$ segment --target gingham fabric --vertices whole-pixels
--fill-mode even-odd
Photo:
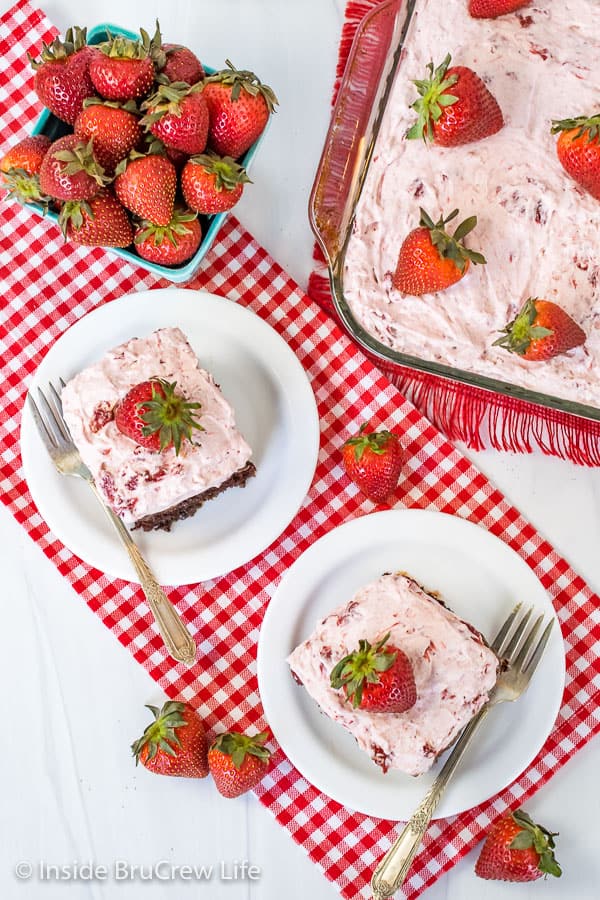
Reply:
[[[339,446],[365,419],[394,428],[401,437],[407,460],[397,492],[398,506],[436,509],[468,518],[503,539],[530,565],[554,601],[565,636],[567,679],[563,706],[554,731],[532,765],[509,789],[485,804],[451,820],[439,820],[430,829],[404,893],[415,898],[474,845],[494,818],[530,797],[600,729],[600,630],[598,602],[583,581],[522,516],[351,344],[232,217],[192,286],[209,289],[251,308],[283,335],[308,372],[318,402],[321,425],[321,447],[315,480],[301,510],[283,535],[259,558],[218,581],[168,591],[198,642],[200,663],[191,669],[175,664],[166,655],[140,590],[133,584],[112,580],[81,562],[54,538],[37,512],[23,480],[18,441],[21,409],[28,380],[51,343],[72,323],[99,304],[129,291],[165,286],[161,282],[99,250],[85,251],[65,245],[52,223],[41,221],[15,204],[1,204],[3,276],[1,338],[3,388],[0,411],[1,478],[3,502],[75,590],[170,697],[184,698],[197,706],[211,727],[252,729],[264,727],[254,664],[262,615],[283,571],[315,540],[334,526],[373,509],[342,474]],[[313,789],[278,750],[271,770],[258,791],[258,797],[347,898],[370,897],[368,883],[374,862],[389,848],[396,825],[351,812]],[[39,111],[32,89],[25,55],[54,32],[44,15],[21,2],[0,20],[0,114],[3,136],[22,137]]]

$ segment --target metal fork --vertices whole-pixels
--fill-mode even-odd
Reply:
[[[521,608],[520,602],[513,609],[496,636],[491,648],[502,661],[503,667],[486,704],[464,729],[429,791],[415,811],[398,838],[377,866],[372,877],[371,884],[374,900],[383,900],[392,896],[404,882],[431,819],[448,784],[478,728],[492,707],[500,703],[518,699],[526,689],[545,649],[554,622],[551,618],[536,643],[545,616],[540,615],[525,634],[533,611],[531,607],[517,621]]]
[[[82,478],[93,491],[120,538],[136,571],[149,606],[168,651],[173,658],[190,666],[195,662],[197,647],[178,613],[163,591],[124,524],[108,505],[99,490],[88,467],[84,464],[71,436],[63,416],[60,394],[50,382],[47,395],[38,387],[39,408],[29,391],[27,398],[36,427],[54,465],[60,474]],[[59,383],[64,387],[62,378]]]

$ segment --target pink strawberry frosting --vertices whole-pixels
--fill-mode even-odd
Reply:
[[[438,755],[456,738],[459,732],[485,703],[496,680],[498,660],[476,631],[426,592],[409,576],[398,573],[384,575],[359,590],[349,602],[335,610],[319,623],[311,635],[290,654],[288,662],[293,673],[325,714],[345,727],[378,765],[403,771],[411,775],[419,775],[430,769]],[[400,714],[374,713],[352,707],[341,691],[330,687],[330,673],[337,661],[356,648],[363,637],[372,643],[390,631],[389,643],[404,651],[412,663],[417,690],[417,703],[409,710]]]
[[[62,393],[64,415],[75,443],[106,499],[127,525],[143,517],[162,511],[211,488],[219,486],[245,465],[251,455],[251,449],[236,427],[234,411],[209,373],[200,367],[196,355],[179,328],[162,328],[143,338],[134,338],[106,353],[98,362],[89,366],[69,381]],[[154,376],[177,382],[178,389],[187,399],[202,404],[197,417],[204,430],[193,432],[193,442],[185,441],[178,455],[171,449],[158,453],[142,447],[118,430],[111,416],[112,409],[131,387]]]
[[[440,14],[440,4],[434,0],[418,0],[403,55],[357,211],[346,257],[344,292],[352,312],[362,327],[390,349],[584,404],[600,407],[600,260],[597,249],[600,202],[578,187],[562,168],[556,154],[556,136],[550,133],[552,119],[595,114],[600,104],[597,69],[600,52],[600,4],[595,0],[545,0],[496,19],[472,19],[465,0],[452,4],[451,14]],[[501,106],[506,124],[496,135],[451,149],[403,137],[416,118],[410,106],[418,94],[410,80],[424,78],[430,58],[438,65],[449,51],[453,64],[472,67],[484,81]],[[419,206],[435,218],[459,207],[461,218],[477,214],[478,224],[466,244],[485,255],[488,265],[473,266],[462,280],[443,292],[416,297],[401,294],[391,284],[402,240],[419,223]],[[492,343],[529,296],[558,302],[582,327],[588,336],[585,345],[546,362],[527,362]]]

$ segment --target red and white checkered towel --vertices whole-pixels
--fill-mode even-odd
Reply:
[[[182,697],[197,705],[211,726],[247,728],[263,726],[255,666],[257,639],[264,610],[284,570],[319,536],[342,522],[373,509],[346,480],[340,467],[340,445],[365,419],[394,428],[400,436],[408,459],[398,491],[398,506],[438,509],[467,518],[502,538],[528,562],[554,601],[562,625],[567,656],[567,677],[564,701],[556,727],[533,765],[503,794],[452,820],[438,820],[430,829],[404,894],[414,898],[469,850],[493,819],[509,807],[516,807],[539,788],[600,729],[600,627],[597,601],[583,581],[504,497],[370,364],[236,221],[231,218],[192,286],[217,292],[250,307],[283,335],[308,372],[319,406],[322,435],[318,469],[308,497],[284,535],[256,560],[218,581],[169,591],[198,642],[202,663],[189,670],[167,658],[140,589],[133,584],[111,580],[81,562],[54,538],[37,512],[23,480],[18,441],[20,412],[28,379],[55,338],[93,307],[129,291],[164,286],[160,281],[98,249],[84,250],[65,245],[56,227],[12,203],[0,205],[3,282],[0,339],[3,392],[0,399],[1,486],[3,502],[89,606],[171,697]],[[261,800],[347,898],[370,897],[368,886],[373,864],[388,848],[396,826],[348,811],[310,786],[278,750],[272,770],[258,792]],[[38,111],[25,56],[54,34],[44,15],[22,2],[0,19],[0,134],[16,139],[24,135]]]

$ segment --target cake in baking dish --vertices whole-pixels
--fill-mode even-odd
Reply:
[[[236,426],[234,411],[210,373],[202,368],[189,342],[179,328],[160,328],[145,338],[134,338],[106,353],[101,359],[72,378],[63,389],[62,400],[64,416],[76,446],[108,503],[127,525],[145,529],[169,529],[174,521],[193,515],[204,503],[231,487],[244,485],[255,473],[250,447]],[[118,428],[115,415],[118,406],[133,388],[156,379],[174,386],[175,394],[191,405],[196,426],[191,430],[189,438],[183,437],[178,453],[172,443],[162,450],[145,446]]]
[[[455,0],[451,14],[441,14],[437,0],[417,0],[397,73],[360,199],[345,259],[344,294],[356,320],[369,333],[392,350],[565,399],[600,407],[600,256],[598,252],[600,200],[571,179],[557,158],[557,135],[551,133],[552,121],[594,115],[599,111],[600,5],[596,0],[546,0],[527,4],[515,12],[492,19],[472,18],[466,0]],[[405,137],[417,117],[412,105],[418,95],[413,80],[425,78],[430,60],[437,64],[450,52],[453,66],[467,66],[478,74],[500,106],[505,124],[489,137],[449,147]],[[471,265],[465,277],[446,290],[415,296],[399,292],[392,283],[401,245],[407,234],[418,225],[421,206],[436,220],[458,207],[461,219],[476,215],[478,224],[466,243],[486,256],[487,265]],[[544,362],[532,362],[493,343],[530,297],[558,303],[586,332],[585,344]]]
[[[359,745],[383,770],[396,769],[415,776],[428,771],[440,753],[452,743],[463,728],[485,703],[497,677],[498,659],[478,632],[448,609],[436,596],[428,593],[405,573],[385,574],[357,591],[350,601],[336,609],[318,623],[312,634],[291,653],[288,662],[292,672],[326,716],[339,723],[353,735]],[[373,645],[389,633],[389,645],[403,652],[410,662],[416,688],[416,703],[402,713],[389,713],[354,707],[342,691],[331,687],[331,673],[338,662],[365,640]]]

